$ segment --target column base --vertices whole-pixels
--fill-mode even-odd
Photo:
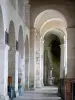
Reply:
[[[34,84],[33,84],[29,86],[29,90],[35,90],[36,86],[35,88]]]
[[[19,95],[19,92],[17,91],[15,91],[16,97],[20,96]]]
[[[28,90],[35,90],[36,88],[34,86],[33,88],[29,88]]]
[[[6,96],[0,95],[0,100],[9,100],[9,96]]]
[[[35,87],[37,88],[41,88],[42,86],[41,82],[42,81],[38,80],[37,79]]]
[[[61,96],[64,100],[65,98],[65,86],[64,82],[65,84],[65,80],[66,79],[62,78],[60,80],[59,78],[58,88],[58,92],[59,96]]]

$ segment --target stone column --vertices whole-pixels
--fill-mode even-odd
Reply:
[[[44,46],[45,51],[44,49],[44,85],[46,85],[47,79],[46,75],[47,77],[47,64],[46,60],[47,56],[46,58],[47,53],[46,55],[47,50],[46,50]]]
[[[36,69],[36,87],[41,87],[41,70],[40,66],[41,68],[40,63],[40,33],[37,33],[36,36],[36,67],[35,65]]]
[[[65,43],[64,41],[64,76],[66,79],[67,75],[67,40],[64,36]]]
[[[22,58],[21,61],[21,72],[22,70],[21,82],[23,90],[24,92],[25,84],[25,64],[24,61],[26,60]]]
[[[19,52],[15,50],[15,47],[12,47],[9,51],[9,67],[8,65],[9,69],[8,67],[9,75],[10,76],[12,77],[12,86],[14,86],[16,94],[17,97],[18,95],[18,62],[19,64],[18,60],[19,56]]]
[[[61,79],[64,78],[65,73],[64,72],[64,55],[65,57],[64,52],[64,44],[61,44],[60,46],[61,50],[60,63],[60,77]]]
[[[34,29],[34,90],[36,87],[36,29]]]
[[[22,69],[22,82],[23,92],[25,88],[25,46],[23,50],[23,51],[22,64],[21,63],[22,67],[21,65]]]
[[[25,87],[25,62],[24,64],[25,59],[22,59],[22,80],[23,90]]]
[[[19,53],[19,59],[18,72],[18,78],[22,79],[21,80],[21,84],[24,92],[25,84],[25,58],[23,56],[23,59]]]
[[[36,80],[35,75],[35,65],[34,67],[35,63],[35,58],[36,60],[35,52],[35,48],[36,42],[35,44],[35,39],[36,33],[35,35],[35,30],[36,29],[32,28],[30,30],[30,67],[29,74],[30,72],[29,77],[29,87],[31,88],[35,88],[35,78]]]
[[[29,90],[29,85],[30,83],[29,84],[30,80],[29,82],[30,78],[29,76],[30,74],[30,31],[29,33],[29,59],[28,70],[28,88]]]
[[[19,52],[17,51],[16,50],[15,59],[15,88],[16,96],[18,96],[18,69],[19,59],[18,61],[19,56]]]
[[[25,59],[25,89],[28,89],[28,73],[29,61],[28,57],[26,58]]]
[[[7,99],[9,98],[7,93],[8,79],[8,54],[9,46],[8,46],[4,44],[2,46],[0,43],[0,100],[9,100]]]
[[[13,47],[11,48],[10,48],[8,56],[9,56],[8,59],[8,72],[9,74],[8,75],[12,77],[12,84],[15,88],[15,63],[16,65],[15,60],[15,56],[16,52],[14,47]]]
[[[21,65],[21,55],[19,53],[19,59],[18,70],[18,78],[21,78],[22,74]]]
[[[44,40],[41,40],[40,38],[40,77],[41,87],[45,86],[44,85],[43,81],[43,77],[44,65],[43,66],[44,62]]]

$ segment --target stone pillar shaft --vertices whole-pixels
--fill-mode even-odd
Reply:
[[[64,78],[64,73],[65,75],[64,70],[64,55],[65,57],[64,52],[64,44],[61,44],[60,46],[61,50],[61,54],[60,61],[60,78]]]
[[[31,88],[35,88],[35,69],[34,64],[35,66],[35,58],[36,60],[35,56],[36,58],[35,53],[35,30],[36,29],[32,28],[30,30],[30,67],[29,74],[30,72],[29,77],[29,87]]]
[[[7,92],[8,80],[8,53],[9,47],[8,46],[3,44],[4,45],[0,45],[0,100],[8,100]]]
[[[19,53],[19,59],[18,72],[18,78],[22,79],[21,80],[21,84],[23,88],[24,91],[25,85],[25,58],[23,56],[23,59]]]
[[[15,88],[16,96],[18,96],[18,67],[19,61],[18,63],[19,59],[18,61],[19,56],[19,52],[17,51],[16,50],[15,59]]]
[[[44,64],[43,66],[44,62],[43,59],[44,61],[44,41],[40,39],[40,77],[41,87],[44,86],[43,79],[43,70],[44,72],[43,68],[44,70]]]
[[[28,73],[29,69],[28,71],[29,64],[29,62],[28,58],[25,58],[25,88],[28,89]]]
[[[40,66],[41,68],[40,63],[40,34],[38,32],[36,35],[36,67],[35,65],[36,69],[36,87],[41,87],[41,70]]]
[[[17,97],[18,93],[18,62],[19,64],[18,60],[19,56],[19,52],[14,49],[16,48],[12,47],[13,48],[9,50],[9,61],[8,72],[10,77],[11,75],[12,79],[12,85],[14,86],[16,94]]]

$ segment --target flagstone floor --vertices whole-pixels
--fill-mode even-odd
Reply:
[[[57,94],[58,94],[58,88],[56,87],[43,87],[45,88],[33,90],[27,91],[23,94],[24,95],[14,99],[15,100],[61,100],[61,96],[60,98]]]

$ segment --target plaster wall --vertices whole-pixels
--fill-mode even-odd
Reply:
[[[9,34],[9,26],[11,19],[14,23],[15,31],[15,38],[18,42],[19,28],[20,24],[21,25],[23,29],[23,40],[25,44],[25,35],[28,34],[29,36],[29,31],[28,27],[25,26],[27,25],[25,25],[20,17],[17,12],[9,1],[10,0],[0,0],[0,5],[2,9],[3,18],[4,30],[3,40],[3,44],[0,44],[0,56],[1,54],[0,61],[0,65],[3,67],[0,67],[0,74],[1,72],[3,73],[1,74],[0,75],[1,77],[1,75],[4,76],[0,79],[0,87],[1,85],[0,90],[1,88],[0,95],[0,100],[8,100],[7,92],[8,78],[8,55],[9,45],[8,47],[5,43],[5,32],[6,30]],[[17,51],[16,50],[14,61],[15,59],[15,74],[16,78],[15,76],[15,82],[18,82],[18,75],[17,77],[18,73],[18,58],[19,56]],[[15,83],[16,87],[15,85],[16,88],[15,89],[19,88],[18,87],[18,83]]]
[[[25,35],[26,35],[28,30],[29,30],[23,22],[22,20],[16,11],[8,0],[5,1],[5,0],[1,1],[0,4],[2,9],[3,17],[4,27],[4,31],[8,30],[7,31],[9,34],[9,26],[11,19],[14,23],[15,29],[15,34],[16,40],[18,40],[19,30],[19,26],[21,25],[23,29],[23,38],[25,42]]]
[[[68,32],[67,39],[67,71],[68,69],[67,73],[67,77],[70,78],[75,78],[75,73],[74,75],[75,71],[75,28],[67,28],[67,34]]]

